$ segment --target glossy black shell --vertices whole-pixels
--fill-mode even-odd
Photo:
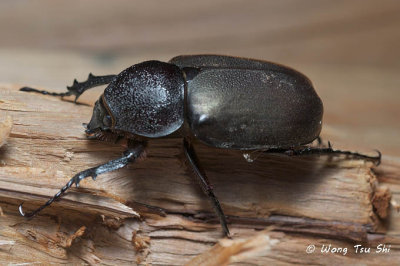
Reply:
[[[319,136],[322,124],[323,106],[309,79],[302,74],[290,68],[269,62],[235,57],[212,55],[193,55],[191,56],[179,56],[171,59],[170,63],[178,66],[185,71],[190,78],[187,82],[187,111],[185,115],[192,134],[198,139],[207,144],[215,147],[247,150],[277,148],[287,148],[309,143]]]
[[[142,63],[131,66],[120,73],[109,85],[104,92],[104,100],[106,107],[110,113],[113,121],[112,129],[132,133],[136,135],[152,138],[156,138],[168,135],[180,128],[184,121],[184,78],[181,69],[174,65],[157,61],[147,61]]]

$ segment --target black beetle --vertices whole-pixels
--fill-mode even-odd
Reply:
[[[344,154],[380,162],[380,154],[374,157],[348,151],[333,150],[329,144],[328,148],[303,146],[319,138],[322,124],[323,106],[310,81],[306,76],[290,68],[266,61],[218,55],[191,55],[174,57],[168,63],[157,61],[148,61],[131,66],[117,75],[97,76],[90,74],[87,81],[80,83],[75,80],[73,85],[64,93],[52,93],[27,87],[21,88],[22,91],[32,91],[55,96],[64,96],[75,95],[75,102],[86,89],[105,84],[109,84],[95,105],[90,123],[85,125],[87,137],[91,138],[106,139],[123,137],[129,140],[128,148],[122,157],[99,166],[85,170],[75,175],[57,194],[41,207],[30,213],[24,213],[21,204],[19,208],[21,214],[26,217],[32,217],[59,197],[74,184],[78,186],[81,180],[90,176],[95,179],[97,175],[124,167],[142,154],[149,139],[167,136],[178,131],[183,138],[184,154],[204,192],[211,200],[218,215],[225,234],[229,235],[226,219],[205,173],[200,164],[191,141],[194,137],[210,146],[228,149],[253,150],[294,155],[313,154]]]

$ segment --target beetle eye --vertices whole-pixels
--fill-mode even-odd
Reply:
[[[104,126],[109,127],[111,127],[112,122],[111,119],[110,115],[105,115],[103,119],[103,122]]]

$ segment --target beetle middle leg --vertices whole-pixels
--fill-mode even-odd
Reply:
[[[79,187],[79,182],[88,177],[92,177],[93,180],[95,180],[97,176],[104,173],[113,171],[121,168],[127,165],[128,163],[133,162],[142,154],[145,148],[146,143],[140,143],[133,144],[133,147],[129,148],[124,152],[123,156],[117,159],[110,161],[106,163],[80,172],[70,179],[68,183],[63,187],[50,199],[44,204],[37,209],[29,213],[25,213],[22,208],[23,202],[19,207],[19,211],[21,215],[28,218],[34,216],[42,210],[53,203],[54,201],[58,199],[74,184]]]
[[[29,87],[24,87],[20,89],[20,91],[33,92],[40,93],[45,95],[58,96],[64,97],[65,96],[75,95],[74,103],[75,102],[76,103],[81,94],[82,94],[87,90],[98,86],[105,85],[109,83],[113,80],[116,75],[112,75],[96,76],[90,73],[87,80],[83,82],[79,82],[75,79],[72,86],[67,86],[67,92],[60,93],[50,92],[44,90],[40,90]]]
[[[323,147],[324,145],[323,146],[323,141],[321,137],[319,135],[316,139],[317,145],[317,147]]]
[[[208,179],[204,171],[200,165],[197,156],[193,147],[186,138],[183,140],[184,152],[186,158],[193,170],[195,176],[203,191],[209,198],[212,202],[214,208],[218,216],[225,235],[229,237],[229,230],[227,224],[226,219],[219,202],[213,191],[213,188]]]
[[[371,156],[363,154],[356,152],[340,150],[337,150],[333,149],[329,141],[328,142],[328,146],[327,148],[319,147],[308,147],[300,149],[270,149],[263,152],[270,153],[282,153],[286,154],[290,156],[297,156],[314,154],[325,155],[334,154],[350,156],[356,158],[367,160],[371,161],[378,165],[381,163],[381,152],[377,150],[375,151],[379,154],[376,156]]]

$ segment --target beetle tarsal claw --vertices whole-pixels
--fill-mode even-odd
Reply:
[[[30,218],[36,215],[37,211],[30,212],[26,213],[24,212],[23,207],[24,202],[20,204],[18,209],[21,216],[25,217],[26,218]]]
[[[25,217],[26,217],[26,216],[25,212],[24,212],[22,207],[24,203],[22,203],[20,204],[18,209],[21,215]]]
[[[379,150],[375,149],[374,151],[375,151],[379,154],[375,157],[376,163],[375,162],[376,166],[379,166],[381,162],[382,154]]]
[[[22,216],[26,218],[30,218],[34,216],[36,216],[34,215],[38,212],[36,211],[26,213],[24,212],[23,207],[24,202],[20,204],[18,209],[21,216]]]

